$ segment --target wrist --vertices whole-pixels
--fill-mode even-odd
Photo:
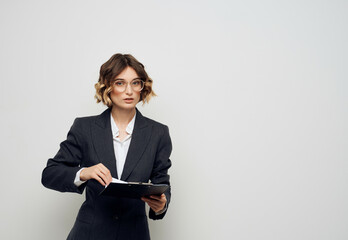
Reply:
[[[85,174],[85,169],[81,169],[83,170],[80,172],[80,180],[82,181],[86,181],[87,179],[86,180],[85,176],[84,172]]]

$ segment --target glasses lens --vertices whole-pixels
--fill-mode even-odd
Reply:
[[[125,81],[119,80],[118,80],[114,82],[114,86],[117,91],[122,92],[125,90],[126,86],[126,85]]]
[[[142,80],[135,80],[131,82],[131,86],[134,91],[141,91],[143,89],[144,83]]]

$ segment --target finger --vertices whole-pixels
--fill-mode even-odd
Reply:
[[[107,177],[104,172],[100,170],[98,166],[95,166],[97,167],[93,169],[93,175],[96,176],[97,176],[102,179],[103,182],[106,183],[108,182]]]
[[[108,185],[112,180],[112,178],[111,173],[108,168],[107,168],[103,165],[101,164],[99,167],[100,172],[101,172],[105,175],[107,179],[106,180]]]
[[[165,205],[165,203],[160,202],[156,200],[146,199],[145,202],[152,208],[157,208]]]
[[[149,200],[149,198],[145,197],[141,197],[141,200],[145,201],[143,202],[148,202]]]
[[[164,209],[165,205],[165,203],[162,203],[156,200],[152,200],[148,198],[144,197],[141,198],[141,199],[148,204],[151,209],[156,212],[160,211],[160,210]]]
[[[112,176],[110,170],[107,175],[109,183],[112,182]]]
[[[146,202],[153,204],[165,204],[166,200],[164,199],[158,199],[160,200],[156,199],[148,198],[147,197]]]
[[[159,200],[157,200],[153,199],[149,197],[143,197],[144,200],[148,202],[154,202]]]
[[[98,165],[96,170],[101,172],[106,175],[111,173],[109,171],[106,167],[103,166],[100,166]]]
[[[109,171],[107,170],[108,172],[105,173],[104,171],[100,170],[99,171],[97,174],[101,177],[102,177],[104,182],[108,185],[112,180],[112,177]]]
[[[102,164],[98,166],[102,171],[103,169],[103,172],[108,173],[110,173],[109,169],[107,168]]]
[[[148,195],[150,196],[143,197],[149,200],[150,201],[160,201],[161,200],[160,196],[152,195]]]
[[[164,198],[163,197],[162,195],[150,195],[149,197],[152,199],[160,200]],[[163,193],[163,195],[164,195],[164,194]]]
[[[165,204],[167,201],[165,196],[164,194],[160,196],[155,196],[151,195],[150,197],[151,197],[150,199],[154,201],[156,201],[162,204]]]
[[[104,173],[100,172],[96,174],[103,180],[103,182],[107,185],[111,182],[109,178],[110,177],[107,177]]]
[[[109,185],[112,181],[112,177],[110,176],[106,176],[106,184]]]
[[[163,209],[165,205],[149,205],[152,210],[156,212],[157,212]]]
[[[93,176],[94,179],[98,181],[101,185],[105,186],[105,183],[102,179],[102,178],[97,175]]]
[[[149,198],[145,197],[141,198],[143,201],[150,205],[155,206],[153,205],[157,204],[158,201],[157,200],[153,200]]]
[[[159,208],[161,205],[157,203],[149,202],[146,203],[153,209]]]

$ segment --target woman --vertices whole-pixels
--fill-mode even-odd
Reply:
[[[109,107],[101,115],[80,118],[76,118],[67,136],[66,140],[61,143],[60,148],[55,157],[48,160],[47,165],[42,174],[42,183],[45,187],[64,192],[73,192],[82,193],[86,188],[86,199],[80,209],[73,227],[67,239],[111,239],[115,240],[150,239],[147,218],[145,211],[145,202],[150,206],[149,218],[156,220],[163,218],[167,210],[171,195],[170,189],[160,196],[151,196],[140,199],[134,199],[99,196],[101,190],[112,181],[112,177],[129,182],[151,182],[157,184],[169,184],[169,176],[167,172],[171,165],[170,156],[172,148],[168,127],[145,117],[136,108],[136,104],[141,101],[146,102],[154,95],[152,88],[152,81],[148,76],[142,64],[129,54],[115,54],[105,63],[101,66],[99,81],[95,85],[97,102],[102,102]]]

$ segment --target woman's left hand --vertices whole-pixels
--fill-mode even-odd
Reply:
[[[155,195],[151,195],[148,197],[142,197],[141,200],[142,200],[148,204],[153,211],[157,213],[158,212],[164,209],[165,206],[167,201],[166,198],[165,194],[163,194],[159,196]]]

